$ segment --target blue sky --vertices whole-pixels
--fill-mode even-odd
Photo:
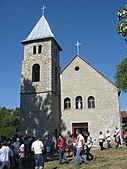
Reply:
[[[15,0],[0,0],[0,80],[0,106],[5,106],[9,108],[19,107],[20,103],[20,89],[21,69],[21,65],[23,58],[23,46],[20,42],[25,39],[33,27],[40,18],[42,13],[41,8],[43,4],[47,7],[45,16],[48,21],[53,32],[58,42],[61,46],[63,48],[63,52],[61,54],[61,67],[63,68],[69,63],[76,53],[76,49],[74,45],[77,40],[82,43],[80,54],[84,59],[90,63],[97,69],[111,80],[114,82],[113,76],[116,70],[115,67],[126,56],[125,52],[127,47],[122,37],[116,33],[117,15],[117,11],[125,5],[126,0],[119,1],[113,0],[60,0],[23,0],[19,1]],[[127,95],[122,93],[121,98],[121,110],[127,109]]]

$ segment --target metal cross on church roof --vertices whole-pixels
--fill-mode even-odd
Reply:
[[[43,15],[44,17],[46,7],[43,5],[44,6],[40,9],[43,11]]]
[[[77,49],[77,54],[79,57],[80,53],[80,49],[81,43],[80,44],[77,40],[77,43],[75,45]]]

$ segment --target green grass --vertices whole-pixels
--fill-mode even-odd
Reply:
[[[91,152],[97,157],[96,161],[90,161],[90,163],[86,165],[84,164],[83,164],[78,167],[75,166],[75,157],[69,158],[70,161],[68,165],[66,164],[64,164],[61,166],[58,165],[58,160],[46,162],[45,164],[45,168],[47,169],[51,169],[55,168],[60,169],[74,169],[78,168],[85,169],[127,169],[127,149],[126,149],[122,148],[124,149],[119,149],[103,150],[104,151],[96,150],[92,150]]]

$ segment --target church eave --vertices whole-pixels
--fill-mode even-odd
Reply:
[[[24,45],[26,45],[31,43],[42,42],[43,41],[54,40],[58,47],[60,51],[64,51],[63,50],[55,39],[54,37],[47,37],[45,38],[36,39],[30,40],[24,40],[20,42]]]

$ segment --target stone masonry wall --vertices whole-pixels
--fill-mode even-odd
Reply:
[[[51,49],[51,41],[45,41],[47,42],[42,42],[29,44],[24,47],[24,59],[22,63],[22,77],[21,86],[22,84],[21,92],[24,93],[27,91],[28,93],[32,93],[33,87],[35,88],[37,92],[42,92],[51,91],[52,85],[52,66]],[[40,66],[40,82],[33,82],[32,81],[32,66],[35,64],[39,64]],[[39,46],[41,44],[42,46],[42,51],[44,51],[40,54],[33,55],[33,46]],[[24,85],[26,81],[32,82],[29,86],[29,84],[28,84],[24,86]]]
[[[21,112],[20,123],[20,127],[22,134],[26,134],[34,136],[40,135],[41,136],[48,131],[49,133],[51,130],[51,93],[42,93],[40,94],[25,94],[21,95]]]
[[[61,77],[61,105],[62,119],[64,122],[67,129],[66,130],[63,134],[66,135],[68,131],[72,132],[72,123],[83,123],[88,122],[88,130],[90,131],[94,141],[94,144],[98,145],[98,136],[99,131],[101,131],[105,134],[107,129],[109,129],[111,133],[112,137],[112,142],[113,140],[113,136],[116,124],[120,129],[121,127],[120,121],[119,106],[119,101],[118,96],[117,87],[99,73],[92,68],[88,63],[84,62],[81,58],[77,56],[67,68],[62,72]],[[83,109],[79,110],[75,108],[75,98],[78,96],[82,96],[83,100]],[[96,107],[92,109],[88,109],[87,100],[89,96],[93,96],[95,99],[95,105]],[[64,99],[68,96],[71,100],[71,109],[67,110],[64,110]],[[75,66],[79,66],[79,71],[75,71]]]
[[[54,42],[53,40],[43,40],[40,42],[35,42],[27,44],[24,47],[24,59],[22,63],[22,70],[21,91],[21,114],[20,127],[23,134],[28,134],[35,135],[45,133],[46,131],[51,132],[51,130],[58,129],[59,131],[60,125],[60,88],[60,84],[59,69],[60,69],[59,62],[59,51],[58,47]],[[38,82],[32,82],[32,68],[34,64],[39,64],[40,66],[40,81]],[[58,67],[58,81],[57,86],[55,83],[55,67]],[[42,44],[42,53],[38,55],[38,46]],[[33,55],[33,46],[37,46],[36,47],[37,54]],[[56,55],[52,52],[55,51]]]

